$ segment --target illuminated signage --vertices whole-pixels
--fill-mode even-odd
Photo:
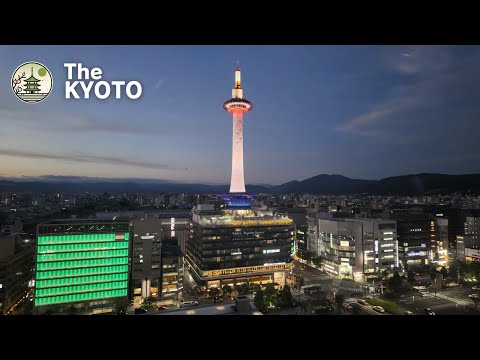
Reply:
[[[264,255],[265,254],[276,253],[280,252],[280,249],[266,249],[268,250],[263,250]]]

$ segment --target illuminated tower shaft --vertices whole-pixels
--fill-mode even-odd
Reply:
[[[233,128],[232,151],[232,167],[230,189],[230,193],[245,193],[244,165],[243,158],[243,114],[251,110],[253,105],[247,100],[243,98],[243,90],[241,86],[241,73],[238,66],[235,73],[235,86],[232,92],[232,98],[224,103],[224,109],[233,114]]]
[[[243,111],[233,111],[233,130],[232,153],[232,167],[230,188],[230,192],[237,193],[245,192],[244,168],[243,155]]]

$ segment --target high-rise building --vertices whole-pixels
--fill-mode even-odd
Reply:
[[[214,286],[235,285],[246,282],[255,283],[270,283],[285,284],[285,274],[291,267],[294,236],[295,227],[292,220],[282,215],[248,209],[238,210],[225,209],[216,211],[213,206],[199,204],[193,211],[193,216],[191,226],[191,237],[187,242],[187,259],[192,277],[199,283],[208,287]]]
[[[443,218],[437,217],[436,220],[436,252],[434,258],[434,263],[438,265],[445,266],[448,264],[448,259],[449,237],[449,221],[447,218]]]
[[[140,215],[133,218],[132,260],[132,282],[134,299],[139,301],[150,296],[157,297],[161,296],[161,252],[162,230],[158,218]]]
[[[457,259],[464,261],[480,261],[480,217],[467,216],[464,225],[464,235],[457,236]]]
[[[314,254],[323,258],[323,266],[326,273],[338,278],[351,278],[359,280],[375,277],[384,270],[390,270],[398,269],[398,255],[397,232],[395,221],[376,219],[346,218],[336,218],[331,214],[318,214],[318,240],[319,252]]]
[[[465,236],[469,236],[468,244],[466,241],[465,246],[467,248],[480,249],[480,217],[476,217],[468,216],[467,218],[466,216],[465,227]]]
[[[420,214],[404,214],[391,217],[398,222],[397,224],[400,260],[405,270],[413,270],[433,263],[437,252],[437,244],[436,240],[437,230],[437,220],[433,215],[418,213]]]
[[[177,301],[183,299],[183,282],[184,266],[183,257],[178,240],[174,237],[162,240],[161,249],[162,254],[161,257],[161,296],[163,304],[176,304]]]
[[[21,248],[15,245],[15,238],[9,236],[7,238],[0,236],[0,314],[7,314],[14,310],[16,306],[24,301],[26,301],[33,285],[33,281],[35,264],[35,248],[32,246]]]
[[[113,219],[115,216],[120,217],[139,218],[158,219],[159,223],[158,224],[161,229],[161,234],[162,240],[168,240],[174,237],[176,237],[181,249],[183,255],[185,252],[185,245],[189,232],[187,227],[190,222],[191,214],[191,210],[175,209],[162,209],[158,210],[147,210],[149,211],[142,210],[120,211],[116,212],[112,211],[106,212],[96,212],[96,218],[101,219]]]
[[[114,220],[62,220],[37,225],[37,256],[34,306],[38,312],[42,312],[53,304],[60,311],[72,305],[77,308],[88,308],[94,306],[110,306],[116,298],[128,296],[129,282],[129,264],[131,233],[131,224],[129,220],[118,218]]]
[[[199,204],[192,211],[191,233],[188,241],[186,258],[193,278],[202,285],[220,287],[225,284],[234,285],[245,282],[256,283],[277,283],[281,285],[285,284],[286,272],[292,267],[295,229],[294,222],[285,215],[251,209],[253,195],[246,194],[243,161],[243,114],[251,110],[253,105],[243,97],[240,68],[237,66],[235,73],[235,83],[231,99],[225,102],[223,106],[225,110],[233,115],[232,160],[230,193],[221,195],[226,203],[226,208],[219,209],[213,204]]]

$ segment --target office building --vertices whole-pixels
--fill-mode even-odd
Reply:
[[[339,278],[349,278],[359,281],[376,277],[384,270],[398,270],[398,248],[396,223],[392,221],[377,219],[343,218],[336,218],[329,214],[319,214],[318,225],[318,252],[314,255],[322,257],[324,271],[330,275]]]
[[[15,310],[15,308],[23,302],[27,301],[32,289],[33,285],[35,262],[35,246],[20,247],[16,245],[15,238],[10,236],[6,237],[0,236],[0,314],[8,314]]]
[[[231,285],[237,285],[245,282],[266,284],[271,283],[284,284],[286,274],[292,267],[292,255],[295,227],[292,220],[287,217],[269,212],[254,211],[250,209],[238,210],[225,209],[219,210],[212,205],[201,204],[194,208],[191,226],[191,237],[187,242],[187,254],[186,259],[189,265],[191,275],[199,283],[208,287],[214,286],[221,287],[226,284]]]
[[[434,258],[433,260],[434,264],[441,266],[446,266],[448,263],[449,234],[449,221],[447,218],[443,218],[437,217],[436,220],[436,237],[435,235],[436,243],[436,251],[434,254]]]
[[[132,281],[134,301],[141,302],[141,300],[151,296],[158,297],[161,295],[161,253],[162,231],[159,218],[153,217],[147,217],[143,215],[135,215],[133,221],[132,258]]]
[[[114,220],[61,220],[37,225],[37,247],[35,293],[34,305],[37,312],[42,312],[50,306],[54,305],[60,311],[72,305],[78,308],[88,308],[94,306],[107,306],[112,304],[116,298],[128,296],[129,282],[129,264],[131,233],[131,222],[127,219],[118,218]]]
[[[96,218],[101,219],[112,219],[115,217],[128,217],[131,219],[145,218],[152,219],[152,218],[159,219],[159,225],[161,229],[161,240],[168,240],[175,236],[181,248],[182,254],[185,254],[185,246],[189,233],[187,228],[191,217],[191,210],[177,209],[161,209],[157,210],[140,210],[122,211],[116,212],[112,211],[106,212],[96,212]]]
[[[432,215],[421,213],[415,214],[400,214],[391,216],[390,219],[395,220],[397,224],[399,251],[399,257],[402,267],[406,270],[415,270],[431,264],[439,263],[434,259],[438,258],[437,251],[437,219]],[[448,223],[442,222],[442,228],[448,227]],[[442,241],[442,258],[445,254],[443,252],[444,246]]]
[[[183,299],[183,283],[184,265],[183,256],[177,239],[174,237],[172,238],[163,240],[161,246],[161,299],[163,304],[176,304]]]

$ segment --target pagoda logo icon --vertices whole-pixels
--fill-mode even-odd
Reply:
[[[24,63],[17,68],[12,75],[11,84],[14,94],[21,100],[27,103],[38,103],[45,99],[51,92],[53,84],[53,77],[47,67],[40,63],[31,61]]]

